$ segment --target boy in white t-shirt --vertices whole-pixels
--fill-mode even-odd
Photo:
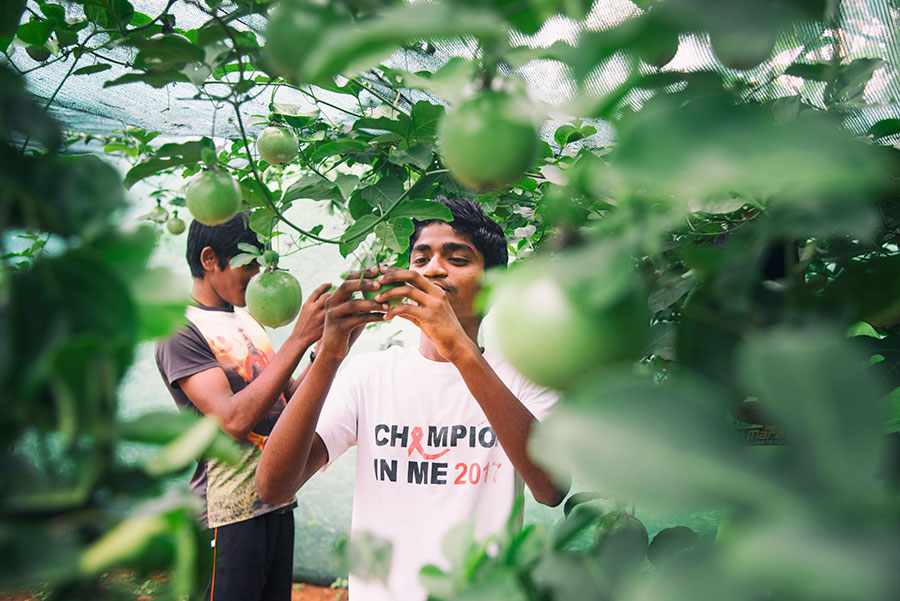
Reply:
[[[260,498],[271,504],[288,499],[313,475],[354,444],[358,446],[351,537],[365,531],[392,542],[392,566],[382,582],[350,577],[350,597],[359,601],[425,599],[426,593],[419,583],[418,570],[430,563],[446,565],[440,549],[444,534],[463,521],[473,519],[477,538],[498,532],[508,518],[520,477],[539,502],[555,507],[566,494],[527,454],[527,440],[534,422],[544,418],[558,397],[551,391],[528,382],[498,354],[483,351],[476,343],[481,317],[473,307],[485,269],[507,265],[507,251],[502,229],[469,199],[437,199],[449,208],[455,220],[418,222],[410,239],[410,269],[378,268],[348,278],[328,300],[324,332],[314,363],[271,433],[257,469],[255,482]],[[355,356],[338,375],[338,370],[360,330],[368,323],[396,317],[408,319],[422,330],[418,350],[393,349]],[[354,292],[376,290],[393,282],[401,285],[379,292],[372,301],[353,297]],[[391,307],[389,299],[409,299]]]

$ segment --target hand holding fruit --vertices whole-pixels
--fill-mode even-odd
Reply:
[[[326,309],[324,328],[320,349],[317,353],[317,362],[320,358],[327,357],[340,361],[346,357],[361,328],[366,324],[383,320],[387,305],[364,298],[353,298],[354,292],[371,291],[378,289],[378,283],[371,279],[379,274],[376,267],[362,272],[351,273],[338,289],[332,293],[326,301]]]
[[[473,346],[474,342],[468,337],[453,308],[446,290],[419,273],[392,267],[381,267],[382,275],[377,279],[383,287],[398,283],[406,284],[390,288],[376,295],[375,299],[381,302],[390,304],[395,299],[408,298],[413,302],[393,304],[384,316],[385,321],[398,317],[409,320],[421,329],[435,344],[441,356],[452,362]]]
[[[291,335],[305,341],[307,347],[322,337],[324,327],[327,302],[332,293],[328,291],[331,287],[331,283],[324,283],[314,290],[303,304]]]

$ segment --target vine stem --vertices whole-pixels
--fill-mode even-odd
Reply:
[[[268,187],[263,183],[251,154],[249,143],[240,113],[240,103],[232,101],[243,143],[248,156],[248,161],[255,179],[262,190],[265,198],[267,208],[273,212],[277,218],[299,233],[307,237],[323,243],[334,244],[339,244],[352,241],[368,235],[375,227],[389,218],[391,213],[408,195],[411,188],[405,191],[371,224],[349,239],[331,239],[323,238],[303,229],[289,221],[275,205]]]
[[[406,110],[402,109],[390,99],[384,96],[379,92],[375,90],[358,77],[350,79],[362,87],[371,94],[382,101],[395,110],[402,114],[407,115],[408,113]]]
[[[257,183],[263,192],[268,209],[272,211],[283,223],[305,236],[323,243],[340,243],[340,241],[323,238],[303,229],[289,221],[284,215],[275,205],[267,185],[263,183],[257,168],[256,163],[252,156],[246,132],[240,112],[240,103],[233,101],[232,105],[234,108],[237,121],[251,170]]]

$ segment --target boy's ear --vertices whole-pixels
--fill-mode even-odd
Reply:
[[[218,259],[214,250],[211,247],[207,246],[201,250],[200,257],[201,263],[205,271],[210,272],[215,271],[218,266]]]

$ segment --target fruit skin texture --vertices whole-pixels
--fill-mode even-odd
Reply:
[[[179,235],[185,231],[185,225],[184,221],[177,217],[172,217],[166,221],[166,226],[169,232],[174,235]]]
[[[649,538],[645,527],[641,521],[631,514],[624,511],[616,510],[603,515],[595,528],[594,535],[594,546],[599,549],[608,544],[613,544],[622,547],[621,551],[628,553],[634,553],[635,558],[643,558],[647,551],[649,544]]]
[[[522,178],[536,156],[539,144],[538,131],[526,112],[525,101],[506,92],[484,91],[459,104],[442,119],[438,132],[443,162],[458,182],[475,190],[496,189],[512,183]]]
[[[747,31],[739,30],[710,32],[710,44],[714,55],[724,66],[737,70],[746,70],[757,66],[770,57],[777,39],[776,33],[753,29]]]
[[[302,303],[302,292],[300,284],[294,276],[284,271],[277,270],[261,272],[250,281],[246,291],[246,305],[251,315],[262,325],[274,328],[283,326],[294,320],[299,313]]]
[[[242,200],[242,196],[239,184],[226,172],[211,170],[207,170],[194,177],[187,189],[186,194],[187,207],[195,219],[205,225],[211,226],[220,224],[229,220],[239,211]]]
[[[406,282],[392,282],[394,283],[382,284],[380,288],[376,290],[364,290],[362,293],[365,299],[374,301],[376,296],[381,293],[394,288],[406,285]],[[386,300],[387,304],[391,307],[398,305],[406,301],[405,297],[393,298]]]
[[[297,156],[299,145],[298,140],[293,131],[285,127],[269,126],[260,133],[257,139],[257,149],[262,159],[271,164],[284,164],[289,162]]]
[[[493,312],[500,350],[521,373],[536,384],[563,390],[596,367],[624,359],[636,359],[639,352],[644,348],[649,320],[646,299],[637,293],[626,295],[602,310],[592,311],[575,303],[555,276],[545,273],[518,273],[510,280],[501,284],[492,297]]]

